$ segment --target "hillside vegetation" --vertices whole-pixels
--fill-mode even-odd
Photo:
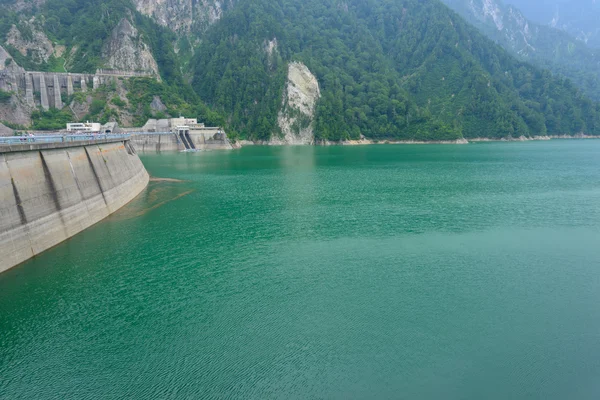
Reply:
[[[48,0],[41,2],[1,0],[0,38],[15,60],[27,69],[91,72],[110,63],[136,70],[142,61],[157,67],[161,80],[135,79],[102,88],[89,95],[78,94],[64,103],[71,105],[59,112],[33,113],[35,126],[54,126],[51,121],[62,124],[66,114],[74,113],[73,117],[140,124],[150,117],[187,115],[211,124],[225,125],[231,134],[255,140],[267,140],[283,134],[277,119],[285,107],[288,66],[292,61],[304,64],[318,83],[319,94],[314,111],[297,116],[291,107],[286,118],[294,121],[294,129],[314,128],[314,141],[335,141],[367,137],[378,140],[452,140],[476,137],[500,138],[554,134],[600,134],[600,108],[569,81],[514,58],[437,0],[242,0],[231,2],[211,25],[193,33],[199,40],[185,41],[181,30],[159,25],[152,17],[141,14],[130,0]],[[119,39],[134,47],[129,58],[106,52],[119,44]],[[160,12],[169,13],[170,7],[162,7]],[[176,50],[176,44],[189,44]]]
[[[208,31],[196,57],[194,87],[200,96],[219,111],[228,115],[231,123],[246,136],[256,139],[265,139],[276,133],[275,118],[280,102],[286,63],[292,60],[303,62],[317,77],[321,86],[322,97],[317,106],[315,136],[323,140],[358,139],[361,134],[371,138],[392,139],[444,140],[482,136],[495,138],[552,134],[600,133],[600,111],[598,105],[584,97],[570,82],[516,60],[436,0],[350,0],[342,3],[334,0],[255,0],[242,2]],[[265,44],[276,39],[277,47],[272,55],[265,50]]]
[[[515,6],[509,6],[500,0],[489,0],[485,2],[468,0],[443,0],[444,3],[451,7],[490,38],[496,42],[518,59],[529,62],[538,67],[548,69],[556,75],[568,78],[588,96],[596,101],[600,100],[600,50],[588,47],[584,41],[578,40],[562,30],[549,26],[538,24],[529,20]]]
[[[18,64],[27,70],[42,71],[94,73],[98,68],[107,68],[107,58],[114,55],[106,53],[110,40],[120,39],[117,27],[125,21],[133,27],[133,45],[138,46],[130,51],[134,56],[149,48],[149,57],[156,61],[161,80],[146,78],[122,79],[85,94],[77,93],[69,98],[64,98],[66,106],[63,110],[31,110],[32,129],[63,129],[65,121],[76,120],[116,121],[125,124],[143,125],[147,119],[183,115],[193,115],[208,123],[224,123],[223,118],[208,109],[184,79],[179,56],[175,53],[174,44],[178,39],[174,32],[157,24],[154,20],[139,13],[129,0],[49,0],[37,3],[24,2],[20,0],[3,0],[0,4],[0,42]],[[149,107],[156,96],[165,106],[165,110],[155,110]],[[136,70],[136,59],[126,60],[120,60]],[[11,45],[18,42],[19,49]]]

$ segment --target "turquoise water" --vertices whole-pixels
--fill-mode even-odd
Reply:
[[[23,265],[0,275],[0,399],[182,398],[250,398],[589,399],[600,398],[600,141],[554,141],[550,142],[473,144],[466,146],[402,146],[246,148],[238,151],[142,156],[143,161],[152,176],[184,180],[153,182],[134,202],[105,221]]]

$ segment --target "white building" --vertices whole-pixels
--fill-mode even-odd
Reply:
[[[67,126],[67,131],[70,132],[81,132],[90,133],[94,132],[99,133],[101,130],[101,124],[92,122],[93,123],[87,122],[85,123],[68,123]]]
[[[190,128],[188,129],[195,129],[204,128],[204,124],[202,123],[198,123],[196,118],[190,118],[180,117],[178,118],[173,118],[169,119],[169,124],[170,126],[172,131],[175,131],[177,127],[181,126],[185,126]]]

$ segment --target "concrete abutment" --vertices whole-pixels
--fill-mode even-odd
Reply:
[[[74,144],[40,145],[31,145],[21,148],[15,147],[7,149],[0,146],[0,273],[58,244],[100,221],[132,200],[148,185],[149,177],[137,154],[128,149],[130,145],[127,140],[98,142],[90,142]]]

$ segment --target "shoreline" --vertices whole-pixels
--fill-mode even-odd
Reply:
[[[342,142],[321,141],[310,143],[293,143],[289,144],[264,142],[265,141],[255,142],[247,140],[241,140],[236,142],[234,148],[240,148],[250,146],[352,146],[375,145],[429,145],[433,144],[444,145],[466,145],[472,143],[497,142],[521,142],[540,141],[563,140],[579,140],[600,139],[600,136],[592,136],[579,134],[574,136],[566,135],[551,135],[527,137],[523,136],[516,138],[498,138],[500,139],[482,137],[472,138],[464,138],[448,141],[429,141],[407,140],[385,140],[381,141],[377,140],[367,139],[340,141]]]

